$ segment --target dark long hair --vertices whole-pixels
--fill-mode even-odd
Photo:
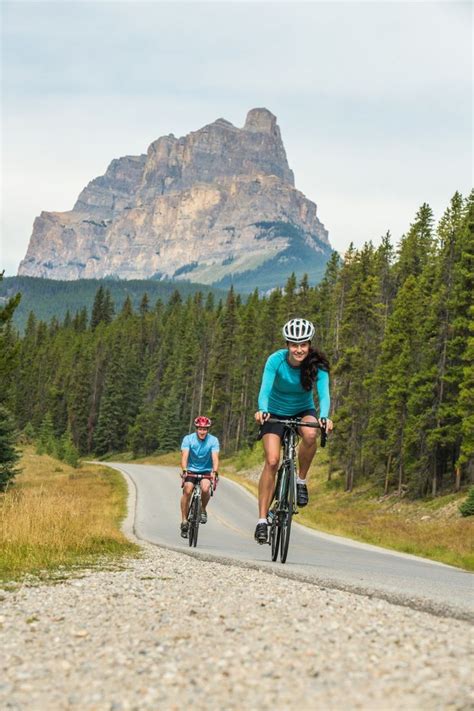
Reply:
[[[329,362],[325,354],[317,349],[310,346],[309,352],[305,359],[302,362],[300,368],[300,378],[302,387],[307,391],[311,390],[316,379],[318,368],[329,372],[330,368]]]

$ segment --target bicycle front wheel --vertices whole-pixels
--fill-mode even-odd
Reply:
[[[270,532],[271,553],[272,561],[276,561],[278,556],[280,540],[281,533],[281,529],[280,525],[276,521],[276,516],[271,525]]]
[[[189,526],[188,529],[188,543],[191,548],[193,546],[194,536],[194,525],[193,520],[191,515],[192,511],[192,507],[193,505],[192,503],[188,519]]]
[[[293,461],[289,461],[287,475],[288,475],[287,484],[284,501],[284,511],[281,512],[280,529],[281,534],[280,543],[280,558],[282,565],[286,562],[288,553],[294,504],[295,470],[295,465]]]
[[[192,512],[193,526],[193,537],[192,546],[196,547],[197,542],[198,538],[199,527],[201,514],[201,501],[200,497],[196,496],[194,500],[194,504]]]
[[[198,529],[200,518],[200,501],[198,495],[193,495],[188,516],[189,527],[188,538],[188,542],[190,547],[196,546],[198,533]]]

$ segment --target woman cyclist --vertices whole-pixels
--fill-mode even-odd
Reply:
[[[267,542],[267,514],[273,496],[275,485],[275,476],[279,466],[281,443],[284,426],[277,423],[270,423],[266,421],[269,417],[284,419],[296,417],[308,422],[320,422],[326,419],[326,430],[331,432],[333,425],[328,417],[330,405],[329,386],[329,362],[322,352],[311,346],[315,331],[313,324],[306,319],[293,318],[284,325],[283,332],[287,347],[275,352],[268,358],[264,369],[258,401],[258,410],[255,414],[255,419],[261,426],[259,435],[263,442],[265,457],[265,462],[259,483],[259,517],[255,532],[255,540],[261,544]],[[299,431],[301,439],[298,451],[297,505],[301,507],[307,505],[309,499],[306,481],[308,471],[316,451],[316,428],[301,427]],[[319,401],[319,420],[316,412],[313,394],[313,385],[316,384]]]

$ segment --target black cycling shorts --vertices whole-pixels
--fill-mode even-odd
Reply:
[[[193,473],[188,471],[183,483],[191,483],[195,484],[198,479],[198,478],[211,480],[211,472],[195,473]]]
[[[260,426],[259,434],[257,439],[260,440],[265,435],[270,433],[278,435],[282,440],[284,429],[284,425],[279,423],[272,423],[266,422]],[[288,419],[296,418],[300,419],[307,415],[311,415],[317,418],[316,410],[312,408],[313,409],[308,409],[293,415],[286,415],[269,413],[271,418]]]

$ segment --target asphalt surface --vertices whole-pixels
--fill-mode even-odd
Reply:
[[[197,549],[190,549],[187,540],[180,538],[179,527],[180,522],[179,501],[181,494],[179,473],[175,467],[113,463],[106,464],[125,474],[129,484],[129,526],[138,538],[203,558],[270,571],[278,575],[302,580],[326,587],[342,589],[379,598],[439,615],[472,620],[474,616],[474,578],[472,574],[453,567],[344,538],[314,531],[294,523],[292,529],[288,559],[285,565],[271,562],[269,545],[259,546],[253,538],[257,515],[256,500],[250,493],[232,481],[221,477],[217,490],[208,507],[208,523],[200,526]]]

